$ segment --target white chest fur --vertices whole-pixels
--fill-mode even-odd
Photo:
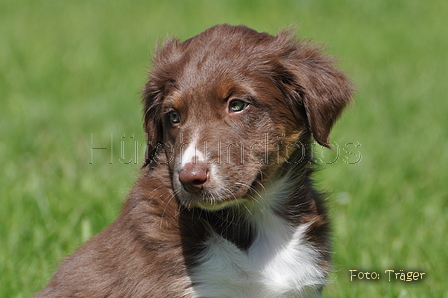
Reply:
[[[320,297],[319,289],[325,282],[324,272],[317,264],[317,251],[308,243],[304,239],[304,234],[308,225],[303,225],[294,230],[282,219],[270,211],[264,211],[257,215],[252,213],[251,217],[257,219],[258,233],[251,247],[246,251],[242,251],[233,244],[215,233],[208,241],[206,249],[201,257],[200,264],[193,270],[191,278],[195,282],[194,291],[198,297],[251,297],[255,298],[290,297]]]

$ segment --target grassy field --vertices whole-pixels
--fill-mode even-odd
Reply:
[[[423,1],[403,0],[282,1],[198,0],[182,1],[111,1],[99,0],[61,1],[1,0],[0,5],[0,277],[0,297],[29,297],[45,285],[63,257],[114,220],[142,162],[144,141],[141,125],[139,92],[146,79],[149,60],[157,38],[175,34],[185,39],[217,23],[245,24],[258,30],[273,33],[292,24],[298,26],[300,36],[326,42],[329,53],[340,57],[340,66],[345,69],[357,86],[356,102],[335,127],[332,137],[333,145],[340,151],[315,150],[322,169],[317,176],[321,189],[331,191],[330,202],[334,228],[334,271],[323,297],[448,297],[448,241],[446,235],[448,228],[448,116],[448,42],[446,24],[448,0]],[[422,272],[424,280],[409,282],[387,278],[386,270]],[[380,273],[380,280],[350,280],[350,270]]]

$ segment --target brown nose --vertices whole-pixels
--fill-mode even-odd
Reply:
[[[186,163],[179,173],[179,180],[184,188],[187,192],[196,193],[201,190],[208,179],[208,170],[204,164],[198,163]]]

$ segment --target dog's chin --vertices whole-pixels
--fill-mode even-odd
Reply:
[[[251,187],[243,186],[251,184],[246,184],[236,187],[231,188],[229,187],[206,187],[196,192],[188,192],[181,184],[174,185],[174,186],[178,201],[180,205],[188,209],[199,208],[204,210],[213,211],[222,210],[220,209],[236,207],[248,201],[248,193]]]
[[[198,208],[210,211],[217,211],[226,208],[228,208],[239,205],[244,199],[241,198],[228,200],[220,200],[206,199],[201,197],[195,198],[188,196],[188,198],[180,198],[180,202],[183,206],[187,208],[187,209]]]
[[[210,211],[216,211],[221,209],[234,207],[242,203],[247,199],[236,196],[229,197],[223,198],[225,197],[214,195],[216,196],[209,195],[202,193],[193,194],[185,191],[181,191],[178,197],[179,197],[180,204],[188,209],[198,208]]]
[[[212,211],[217,211],[226,208],[230,208],[239,204],[240,204],[243,199],[233,199],[235,200],[225,201],[219,201],[213,202],[205,201],[201,201],[197,203],[197,207],[198,207],[205,210]]]

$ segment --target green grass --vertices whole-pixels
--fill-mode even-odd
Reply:
[[[29,297],[45,285],[63,257],[70,253],[90,236],[102,230],[116,218],[125,195],[132,185],[143,153],[139,92],[146,79],[146,69],[157,38],[172,33],[186,39],[217,23],[245,24],[258,30],[273,33],[291,24],[298,24],[300,36],[326,42],[329,52],[340,58],[340,66],[348,72],[357,86],[356,103],[345,114],[333,131],[332,139],[341,148],[341,157],[333,164],[324,164],[317,176],[320,188],[332,191],[330,202],[334,228],[334,272],[324,292],[324,297],[447,297],[448,254],[446,233],[448,229],[448,172],[446,168],[448,157],[448,106],[446,17],[448,13],[448,2],[443,0],[425,1],[356,1],[241,1],[237,0],[223,1],[57,1],[3,0],[0,4],[0,158],[2,170],[0,178],[0,297]],[[388,281],[384,270],[417,270],[426,273],[423,280],[416,282]],[[381,273],[380,281],[350,281],[349,269]],[[324,150],[323,161],[329,163],[336,154]],[[134,158],[134,146],[139,151],[138,163],[123,164]],[[361,162],[350,164],[358,157],[345,153],[344,149],[362,156]],[[121,141],[125,149],[124,161],[120,156]],[[91,147],[112,147],[114,151],[95,149]],[[347,143],[360,143],[359,147],[345,147]]]

